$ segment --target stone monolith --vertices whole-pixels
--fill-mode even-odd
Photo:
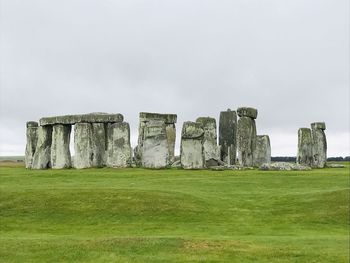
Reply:
[[[91,126],[91,138],[90,136],[91,144],[91,166],[94,167],[101,167],[105,166],[106,162],[106,147],[107,143],[106,132],[106,125],[110,125],[111,124],[97,123],[92,123]]]
[[[270,164],[271,162],[271,151],[270,140],[268,135],[258,135],[256,138],[256,145],[253,154],[254,162],[254,166],[258,167],[262,165],[263,164]]]
[[[313,164],[313,143],[311,129],[307,128],[300,128],[298,131],[298,148],[297,159],[297,163],[301,165],[310,166],[310,168]]]
[[[57,169],[70,168],[71,166],[71,160],[70,147],[69,149],[70,143],[71,125],[67,125],[57,124],[58,125],[53,125],[52,137],[51,154],[51,166],[53,169]]]
[[[313,166],[319,168],[323,168],[326,166],[327,158],[327,143],[326,136],[324,131],[326,128],[326,126],[324,122],[317,122],[311,124],[313,143]]]
[[[37,134],[38,127],[38,123],[36,122],[31,121],[26,123],[26,137],[27,143],[26,141],[25,158],[25,167],[28,168],[32,168],[33,159],[35,151],[38,138],[38,132]]]
[[[220,152],[220,156],[221,160],[229,165],[234,165],[236,161],[236,157],[237,145],[236,141],[237,127],[237,116],[235,111],[228,110],[226,111],[220,112],[219,129],[219,138]]]
[[[215,118],[207,117],[199,117],[195,122],[200,123],[204,131],[203,141],[203,145],[204,157],[206,163],[212,159],[215,160],[220,160],[220,149],[217,144],[217,129],[216,122]]]
[[[144,130],[144,138],[142,148],[142,166],[146,168],[165,168],[170,164],[169,159],[169,148],[166,130],[166,124],[161,120],[153,120],[146,123]]]
[[[107,159],[106,163],[107,167],[119,168],[126,167],[130,167],[132,160],[132,149],[130,143],[130,128],[128,123],[124,122],[122,123],[109,124],[107,127],[107,136],[108,140],[107,153]]]
[[[88,168],[92,167],[92,145],[91,141],[92,131],[92,124],[90,123],[76,123],[74,127],[74,148],[75,152],[74,159],[74,167],[78,169]]]
[[[256,144],[256,129],[255,118],[257,118],[257,110],[252,108],[243,107],[237,109],[237,113],[240,117],[238,121],[237,128],[237,142],[238,158],[240,166],[249,166],[249,167],[254,165],[254,159],[253,155]]]
[[[203,169],[205,166],[205,162],[203,142],[204,136],[204,130],[201,124],[196,122],[188,122],[183,123],[182,131],[180,151],[180,156],[181,166],[185,169]]]
[[[34,169],[46,169],[51,167],[51,155],[52,133],[52,128],[51,124],[46,126],[39,126],[37,131],[38,137],[37,143],[35,151],[33,158],[32,167]]]

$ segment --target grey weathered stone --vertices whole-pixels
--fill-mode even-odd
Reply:
[[[220,149],[217,144],[217,131],[216,122],[215,118],[207,117],[199,117],[201,118],[197,118],[196,122],[201,124],[204,131],[203,143],[204,157],[205,161],[208,161],[212,159],[217,160],[221,159],[220,158]]]
[[[204,135],[204,131],[201,124],[196,122],[185,122],[183,125],[182,130],[181,145],[180,150],[181,154],[180,158],[182,167],[185,169],[203,169],[205,166],[204,150],[203,143]]]
[[[89,113],[91,114],[71,115],[58,116],[50,117],[45,117],[40,119],[39,122],[41,126],[57,124],[61,124],[72,125],[78,123],[111,123],[122,122],[123,120],[123,116],[122,114],[118,114],[96,113]]]
[[[326,167],[329,168],[345,168],[346,166],[342,164],[331,164],[333,163],[329,164],[327,162]]]
[[[37,143],[38,137],[37,131],[38,129],[38,123],[36,122],[27,122],[26,127],[27,127],[26,132],[26,140],[27,138],[25,153],[25,167],[28,168],[32,168],[32,164],[35,151]]]
[[[250,167],[254,165],[253,153],[256,145],[256,127],[255,120],[252,118],[243,116],[238,120],[237,129],[237,143],[238,157],[239,163],[241,166],[245,166]]]
[[[74,162],[74,167],[78,169],[88,168],[92,167],[92,144],[91,140],[92,132],[92,124],[90,123],[76,123],[74,129],[74,147],[75,151]]]
[[[271,151],[270,140],[268,135],[258,135],[256,138],[256,145],[253,154],[254,162],[254,166],[258,166],[257,167],[263,164],[267,164],[271,162]]]
[[[92,123],[91,126],[91,138],[90,136],[91,142],[91,166],[94,167],[101,167],[105,166],[106,162],[106,147],[107,143],[106,132],[106,126],[111,124],[97,123]]]
[[[320,122],[318,123],[312,123],[311,125],[312,129],[313,147],[313,166],[319,168],[324,168],[326,164],[327,160],[327,143],[326,136],[324,131],[326,127],[324,122]]]
[[[170,164],[169,159],[169,147],[167,138],[166,127],[164,121],[160,120],[152,120],[147,122],[144,128],[144,136],[142,148],[142,166],[146,168],[165,168]]]
[[[70,145],[70,139],[71,127],[72,126],[68,125],[56,124],[58,125],[53,125],[52,137],[51,154],[51,166],[53,169],[57,169],[70,168],[71,166],[71,156],[69,147]]]
[[[302,165],[293,163],[283,162],[277,162],[273,163],[268,163],[262,164],[259,168],[260,170],[264,170],[281,171],[287,171],[296,170],[298,171],[311,170],[311,167],[309,166]]]
[[[130,128],[128,123],[124,122],[122,123],[109,124],[107,130],[108,137],[107,156],[107,166],[115,168],[130,167],[132,164],[132,149],[130,143]]]
[[[170,163],[174,162],[175,150],[176,131],[175,124],[177,120],[177,115],[173,114],[165,114],[153,113],[141,112],[139,116],[140,120],[139,125],[139,131],[138,144],[134,151],[135,163],[140,166],[142,165],[142,158],[143,148],[145,137],[145,128],[150,121],[159,121],[164,123],[165,125],[166,136],[168,145],[168,158]]]
[[[51,156],[52,132],[52,126],[39,126],[37,131],[38,137],[35,152],[33,157],[32,166],[33,169],[46,169],[51,167]]]
[[[235,164],[236,160],[237,145],[236,141],[237,127],[237,116],[236,112],[228,109],[227,111],[220,112],[219,129],[219,135],[220,155],[220,159],[229,165]]]
[[[310,168],[313,164],[313,141],[312,136],[311,129],[305,128],[300,128],[298,131],[298,148],[297,159],[297,163],[301,165],[310,166]]]
[[[258,110],[253,108],[247,107],[241,107],[237,109],[237,113],[239,117],[249,117],[255,119],[257,118],[258,111],[256,111]]]

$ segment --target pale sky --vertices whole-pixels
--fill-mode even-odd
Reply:
[[[0,155],[23,155],[25,147],[25,122],[47,116],[96,112],[122,113],[126,121],[130,123],[132,135],[132,146],[136,145],[139,112],[143,111],[178,114],[177,148],[180,142],[180,134],[183,121],[194,120],[200,116],[212,116],[218,120],[220,111],[245,106],[256,107],[259,112],[257,122],[258,134],[270,135],[273,156],[295,156],[297,149],[297,130],[301,127],[309,127],[311,122],[325,121],[327,126],[328,156],[350,156],[349,127],[349,0],[211,0],[175,0],[142,1],[134,0],[54,0],[50,1],[44,0],[0,0],[0,62],[1,66],[0,85]]]

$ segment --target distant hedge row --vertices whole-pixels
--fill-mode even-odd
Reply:
[[[289,157],[283,156],[285,157],[271,157],[271,160],[275,162],[296,162],[296,157]],[[345,156],[347,157],[331,157],[327,158],[327,161],[346,161],[350,162],[350,156]]]

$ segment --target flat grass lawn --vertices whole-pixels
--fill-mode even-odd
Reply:
[[[305,171],[275,172],[253,170],[243,171],[202,171],[127,169],[45,170],[38,171],[4,165],[0,169],[0,262],[309,262],[349,262],[349,168],[348,163],[346,168]]]

